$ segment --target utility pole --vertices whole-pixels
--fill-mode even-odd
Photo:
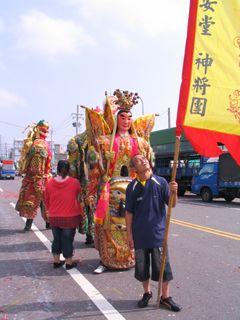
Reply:
[[[8,156],[8,150],[7,143],[5,143],[5,157],[7,160]]]
[[[75,113],[70,114],[76,119],[76,120],[77,121],[72,123],[73,127],[77,128],[76,129],[76,134],[77,136],[79,132],[78,132],[79,130],[78,129],[80,126],[80,119],[82,119],[82,114],[79,113],[79,109],[80,107],[81,106],[77,105],[77,112]]]
[[[76,135],[78,135],[79,120],[79,105],[77,105],[76,121]]]
[[[171,121],[170,112],[170,108],[168,108],[168,128],[171,128]]]
[[[50,140],[51,138],[50,143],[51,143],[50,145],[52,156],[51,165],[52,169],[54,165],[54,155],[53,140],[53,130],[51,127],[50,132]]]
[[[15,164],[15,157],[16,151],[15,153],[16,145],[16,141],[14,137],[13,148],[13,159]]]

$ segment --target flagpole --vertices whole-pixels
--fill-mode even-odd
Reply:
[[[117,114],[115,117],[114,126],[111,139],[110,146],[110,152],[111,154],[113,150],[113,146],[117,130]],[[109,178],[108,175],[110,167],[110,163],[111,161],[109,158],[107,162],[106,174],[106,178]]]
[[[92,128],[93,127],[88,111],[91,110],[87,107],[82,105],[80,107],[84,109],[85,109],[85,117],[86,121],[88,121],[91,127],[92,134],[94,139],[96,143],[97,149],[97,151],[99,155],[99,164],[101,172],[103,172],[104,171],[102,158],[100,150],[100,148],[99,144],[98,139],[95,134],[94,130]]]
[[[167,250],[167,245],[168,237],[170,222],[172,208],[173,204],[174,194],[170,193],[170,197],[167,211],[166,224],[165,232],[164,236],[163,245],[162,256],[159,275],[158,287],[157,302],[156,307],[159,308],[160,304],[161,294],[162,296],[162,290],[163,276],[165,267]],[[180,148],[180,136],[176,136],[175,146],[174,155],[174,160],[172,172],[171,181],[175,181],[178,163],[179,152]]]

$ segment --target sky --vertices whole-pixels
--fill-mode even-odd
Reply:
[[[72,125],[73,120],[72,113],[76,113],[77,104],[92,107],[102,107],[106,90],[110,95],[116,88],[137,92],[144,103],[134,106],[133,114],[135,118],[143,113],[159,113],[154,130],[164,129],[168,127],[167,108],[171,110],[171,127],[175,125],[188,20],[189,0],[27,0],[0,0],[0,143],[11,145],[14,139],[24,139],[26,133],[22,132],[28,125],[43,119],[49,122],[52,129],[54,142],[62,144],[65,149],[67,142],[75,133],[75,129]],[[82,124],[80,131],[85,128]]]

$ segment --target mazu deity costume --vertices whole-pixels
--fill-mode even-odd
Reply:
[[[138,95],[127,91],[116,90],[112,96],[107,96],[103,111],[96,109],[85,108],[86,131],[84,134],[87,140],[85,147],[85,170],[87,178],[87,185],[85,197],[85,202],[91,209],[94,214],[94,224],[95,246],[98,250],[102,264],[111,269],[126,269],[134,266],[134,253],[128,248],[125,219],[125,192],[128,184],[135,176],[130,167],[130,161],[133,156],[137,154],[142,154],[151,160],[152,156],[152,151],[148,141],[150,133],[153,128],[155,119],[155,115],[146,115],[139,118],[133,122],[130,109],[138,102]],[[72,152],[72,159],[75,157]]]
[[[20,174],[25,175],[23,179],[19,194],[19,198],[16,205],[16,209],[20,215],[29,219],[34,219],[43,197],[43,193],[45,189],[46,183],[50,176],[51,162],[51,152],[48,144],[46,140],[49,128],[48,123],[43,120],[30,127],[27,137],[24,141],[19,163],[19,170]]]

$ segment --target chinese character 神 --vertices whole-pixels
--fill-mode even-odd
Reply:
[[[206,15],[202,18],[202,22],[199,22],[199,26],[202,27],[202,33],[200,34],[205,35],[211,36],[211,32],[210,34],[209,29],[211,26],[212,25],[216,23],[213,20],[212,22],[212,17],[210,17]]]
[[[202,66],[204,67],[204,74],[208,73],[207,72],[207,68],[212,66],[213,60],[214,59],[210,58],[208,53],[207,52],[205,58],[202,58],[203,53],[199,53],[199,58],[195,59],[195,63],[197,66],[198,71],[201,65]]]
[[[207,102],[207,100],[208,99],[204,98],[193,97],[192,99],[190,113],[193,114],[198,114],[202,116],[202,118],[205,114]]]
[[[198,77],[195,79],[194,80],[193,89],[194,89],[196,93],[200,90],[202,91],[201,94],[204,95],[206,94],[206,88],[211,86],[207,83],[208,81],[209,80],[205,77],[202,78]]]
[[[213,12],[215,11],[212,6],[218,3],[216,2],[218,1],[203,0],[203,3],[199,6],[203,8],[203,11],[206,11],[211,10]]]

